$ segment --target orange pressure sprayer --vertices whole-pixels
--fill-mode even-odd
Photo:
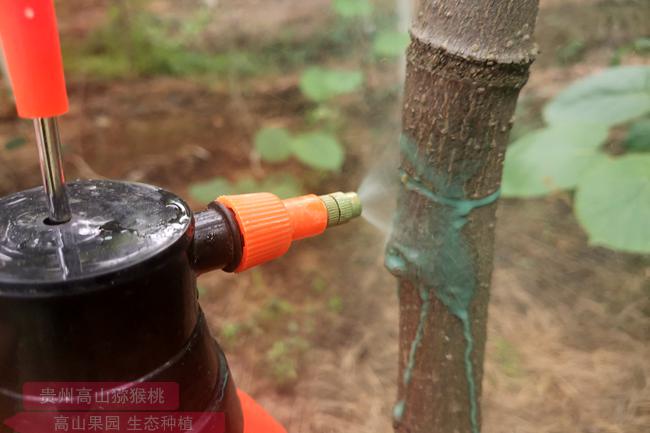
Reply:
[[[201,211],[193,212],[180,197],[156,187],[138,183],[104,180],[64,181],[57,117],[67,112],[68,103],[52,0],[0,0],[0,34],[20,116],[35,120],[44,186],[0,197],[0,432],[43,433],[65,430],[63,421],[77,422],[75,431],[98,430],[97,422],[121,423],[149,422],[147,431],[189,431],[207,433],[286,433],[285,429],[243,391],[237,389],[223,352],[211,335],[198,301],[196,279],[199,274],[218,269],[238,273],[284,255],[294,241],[323,233],[327,228],[345,223],[361,214],[361,204],[356,193],[309,195],[283,200],[269,193],[220,196]],[[150,395],[159,386],[166,397],[144,408],[136,395]]]

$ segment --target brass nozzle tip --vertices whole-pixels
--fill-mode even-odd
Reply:
[[[320,198],[326,206],[328,214],[328,227],[344,224],[345,223],[352,219],[360,216],[362,212],[362,205],[357,193],[353,192],[349,192],[345,193],[341,192],[336,192],[329,194],[320,196]]]

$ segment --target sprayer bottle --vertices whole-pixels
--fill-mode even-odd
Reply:
[[[355,193],[337,193],[320,196],[310,195],[284,200],[268,192],[220,197],[195,214],[181,198],[159,188],[143,184],[104,180],[82,180],[64,183],[56,118],[67,111],[68,102],[64,84],[54,10],[51,0],[0,0],[0,31],[20,117],[37,119],[44,187],[27,190],[0,199],[0,432],[25,431],[20,414],[28,403],[40,398],[25,392],[26,383],[94,383],[119,384],[120,390],[146,383],[175,383],[180,397],[175,411],[193,413],[225,413],[224,426],[196,425],[194,431],[208,433],[285,433],[284,429],[246,394],[236,389],[223,351],[211,336],[197,298],[196,277],[203,273],[218,269],[238,273],[284,255],[295,240],[318,235],[361,214],[361,205]]]

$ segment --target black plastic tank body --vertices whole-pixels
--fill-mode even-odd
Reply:
[[[227,433],[242,433],[242,416],[234,385],[223,353],[210,334],[198,302],[196,275],[200,271],[237,265],[237,244],[229,215],[217,208],[199,215],[211,230],[201,229],[202,242],[197,242],[197,227],[194,215],[182,200],[169,192],[147,185],[108,181],[81,181],[68,184],[73,219],[64,225],[49,225],[42,188],[36,188],[0,199],[0,421],[22,410],[22,387],[27,382],[178,382],[180,390],[180,411],[199,412],[226,412]]]

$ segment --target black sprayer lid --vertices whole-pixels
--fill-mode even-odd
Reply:
[[[32,290],[38,290],[37,286],[63,282],[69,282],[114,272],[142,262],[175,243],[185,234],[191,223],[192,215],[186,204],[176,196],[158,188],[142,184],[99,180],[71,182],[67,186],[73,218],[70,222],[58,225],[48,224],[48,213],[42,188],[35,188],[8,196],[0,199],[0,294],[25,290],[15,286],[30,285]]]

